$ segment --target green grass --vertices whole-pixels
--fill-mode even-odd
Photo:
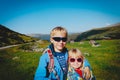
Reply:
[[[72,43],[68,43],[66,47],[69,49],[73,48],[77,48],[80,49],[83,53],[89,53],[89,55],[85,55],[86,59],[87,58],[91,65],[93,70],[94,75],[95,75],[97,80],[120,80],[119,74],[120,72],[120,49],[120,40],[103,40],[99,41],[96,42],[99,42],[101,46],[97,47],[92,47],[89,43],[88,41],[84,41],[83,45],[78,42]],[[41,56],[42,52],[22,52],[24,51],[18,48],[20,47],[14,47],[12,48],[7,49],[3,50],[0,50],[0,80],[33,80],[34,74],[38,65],[39,57]],[[40,47],[45,48],[50,43],[46,43],[44,44],[40,44],[39,43]]]
[[[91,47],[91,45],[87,42],[89,41],[85,41],[84,44],[75,43],[73,44],[68,44],[68,47],[71,48],[70,46],[77,48],[78,48],[84,53],[88,53],[91,55],[87,56],[86,57],[89,61],[92,67],[94,75],[96,76],[97,80],[120,80],[119,74],[120,72],[120,63],[119,65],[120,59],[120,40],[104,40],[100,41],[96,41],[99,42],[101,46],[97,47]]]

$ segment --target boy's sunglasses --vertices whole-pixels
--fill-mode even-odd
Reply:
[[[75,62],[76,59],[77,61],[78,62],[82,62],[82,59],[80,58],[74,59],[76,58],[70,58],[70,62]]]
[[[58,42],[60,42],[62,40],[64,42],[68,41],[67,40],[67,38],[65,37],[53,37],[52,39]]]

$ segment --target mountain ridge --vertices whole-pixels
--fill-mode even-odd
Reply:
[[[76,41],[86,40],[95,39],[99,40],[104,39],[109,39],[107,38],[112,39],[120,39],[120,35],[119,37],[120,33],[120,23],[119,23],[105,27],[92,29],[87,31],[83,32],[79,35],[77,37],[75,40]]]
[[[104,27],[98,28],[96,28],[82,32],[73,33],[72,31],[72,33],[68,33],[68,41],[74,40],[75,41],[87,40],[94,39],[102,40],[103,39],[120,39],[119,34],[120,36],[120,23],[118,23]],[[29,36],[36,37],[37,38],[44,39],[49,41],[50,35],[48,34],[29,34]]]
[[[120,23],[116,23],[118,24],[111,25],[104,27],[100,28],[96,28],[83,32],[78,33],[74,33],[70,34],[72,33],[69,34],[68,32],[68,41],[74,40],[74,41],[89,40],[93,39],[95,40],[110,39],[120,39]],[[41,40],[45,40],[50,41],[50,34],[22,34],[9,29],[9,28],[6,27],[0,24],[0,47],[10,45],[25,43],[35,41],[41,39]]]
[[[19,33],[12,30],[0,24],[0,47],[5,46],[17,44],[20,44],[30,42],[38,40],[35,38],[33,38],[24,34]]]

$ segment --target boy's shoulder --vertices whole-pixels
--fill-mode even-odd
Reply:
[[[41,58],[48,58],[48,54],[46,48],[41,55]]]
[[[49,62],[49,57],[47,52],[43,52],[45,53],[42,53],[40,57],[40,61],[44,61],[44,60],[48,62]]]
[[[52,51],[48,48],[46,48],[43,52],[41,56],[42,57],[49,59],[49,53],[48,55],[49,51],[48,53],[49,50]]]
[[[50,48],[46,48],[43,52],[42,55],[46,54],[49,49]]]

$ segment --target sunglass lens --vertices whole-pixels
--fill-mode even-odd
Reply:
[[[60,41],[60,38],[58,37],[54,37],[53,39],[58,42]]]
[[[67,38],[62,38],[62,41],[65,42],[67,41]]]
[[[54,40],[58,42],[60,42],[62,40],[64,42],[68,41],[67,40],[67,38],[55,37],[53,37]]]
[[[70,62],[75,62],[75,60],[76,59],[72,58],[71,57]]]
[[[82,62],[82,59],[80,58],[77,59],[78,62]]]

